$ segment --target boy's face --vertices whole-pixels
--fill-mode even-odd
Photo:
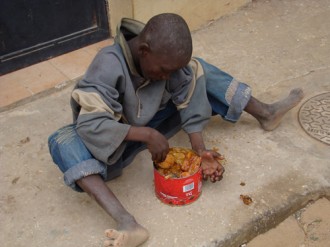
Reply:
[[[177,57],[161,54],[163,55],[156,54],[151,52],[147,52],[141,57],[140,58],[140,67],[143,77],[152,81],[163,80],[165,80],[169,79],[171,74],[187,65],[188,62],[181,58],[175,58]]]

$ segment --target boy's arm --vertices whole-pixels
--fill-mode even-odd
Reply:
[[[83,142],[96,159],[101,161],[107,164],[111,164],[119,158],[124,150],[126,145],[124,141],[128,133],[131,126],[122,121],[123,107],[120,100],[122,95],[126,92],[126,84],[125,73],[122,60],[120,55],[113,45],[102,49],[96,56],[82,79],[77,84],[71,95],[71,105],[73,106],[75,115],[76,129]]]
[[[156,162],[160,162],[164,160],[166,156],[169,151],[169,145],[167,140],[164,135],[161,134],[161,133],[154,129],[149,127],[139,127],[131,126],[125,138],[125,140],[130,141],[138,141],[142,142],[146,144],[148,149],[152,156],[152,160]]]
[[[190,133],[189,135],[188,133],[191,144],[193,150],[200,156],[201,156],[202,152],[206,150],[203,138],[201,132],[194,132],[196,133]]]
[[[192,148],[201,158],[202,156],[202,167],[203,175],[205,179],[210,178],[211,182],[213,182],[220,181],[224,172],[223,166],[216,160],[222,157],[221,156],[220,154],[212,150],[207,150],[205,147],[204,141],[203,139],[202,132],[195,132],[189,134],[188,133]]]

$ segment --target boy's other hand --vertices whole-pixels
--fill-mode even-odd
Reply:
[[[216,182],[221,180],[224,172],[225,171],[223,166],[218,162],[218,159],[222,159],[223,157],[218,153],[212,150],[206,150],[201,153],[202,163],[202,167],[203,177],[206,181],[209,178],[212,183]]]

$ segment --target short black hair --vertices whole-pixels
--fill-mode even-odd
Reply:
[[[150,19],[142,31],[141,35],[146,43],[147,42],[152,50],[162,54],[174,55],[179,56],[185,58],[190,58],[192,54],[192,39],[190,31],[188,26],[185,20],[179,15],[172,13],[163,13],[155,16]]]

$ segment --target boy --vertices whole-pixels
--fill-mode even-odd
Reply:
[[[224,169],[215,159],[221,154],[206,149],[203,140],[202,131],[212,114],[218,114],[228,121],[236,122],[243,110],[254,116],[265,130],[271,130],[277,127],[283,115],[300,102],[303,96],[301,89],[293,89],[287,98],[273,104],[264,104],[251,96],[251,89],[245,84],[237,81],[226,73],[198,58],[192,58],[192,41],[189,29],[185,21],[177,14],[160,14],[150,19],[146,25],[131,19],[123,19],[118,29],[114,45],[102,49],[95,58],[84,77],[76,86],[72,93],[71,104],[73,112],[74,124],[62,128],[49,137],[50,152],[54,161],[64,173],[65,183],[78,191],[85,191],[118,223],[117,230],[112,229],[106,230],[107,239],[104,246],[138,246],[147,240],[149,235],[147,230],[135,221],[134,217],[128,213],[104,182],[120,175],[123,168],[131,162],[137,152],[145,148],[149,150],[153,161],[158,162],[164,160],[169,150],[168,138],[174,134],[181,128],[188,134],[192,147],[202,158],[203,176],[214,182],[221,180]]]

